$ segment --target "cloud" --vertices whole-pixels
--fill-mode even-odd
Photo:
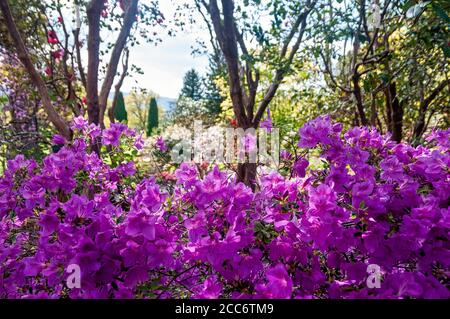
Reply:
[[[130,61],[144,71],[144,75],[135,75],[126,79],[123,85],[123,91],[130,91],[132,87],[136,86],[149,89],[165,97],[176,98],[181,90],[183,81],[183,76],[189,69],[194,68],[201,73],[205,73],[208,64],[208,60],[207,56],[191,56],[192,48],[196,43],[196,39],[200,37],[206,40],[207,32],[200,27],[194,27],[184,31],[178,31],[175,37],[171,37],[165,34],[162,37],[163,42],[157,45],[145,43],[131,49],[130,52]],[[173,10],[173,8],[169,8],[167,3],[164,9]],[[166,17],[171,15],[165,13]]]

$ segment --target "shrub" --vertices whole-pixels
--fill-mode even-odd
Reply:
[[[100,130],[79,118],[75,120],[76,139],[44,159],[42,166],[19,155],[8,163],[8,169],[0,180],[0,297],[5,298],[353,298],[449,298],[448,279],[450,258],[449,231],[450,166],[449,145],[450,130],[435,132],[429,137],[429,145],[415,148],[406,144],[397,144],[374,130],[360,127],[351,129],[342,136],[340,124],[332,124],[328,117],[321,117],[301,127],[299,145],[304,154],[318,150],[324,165],[316,170],[308,167],[307,156],[292,163],[295,172],[290,179],[275,171],[260,177],[258,190],[254,192],[215,167],[201,180],[194,165],[185,162],[175,171],[176,185],[169,191],[153,178],[138,180],[129,154],[135,133],[122,124],[116,124],[102,133],[104,144],[111,145],[112,151],[104,159],[87,151],[90,140],[100,134]],[[72,264],[80,265],[81,272],[81,288],[68,289],[66,268]],[[380,266],[380,288],[368,288],[366,281],[370,263]]]

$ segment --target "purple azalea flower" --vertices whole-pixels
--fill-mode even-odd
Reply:
[[[66,143],[66,139],[62,136],[58,134],[54,135],[52,139],[52,143],[56,145],[64,145]]]
[[[94,140],[101,135],[102,131],[100,127],[97,125],[93,123],[92,123],[86,128],[86,132],[88,136],[89,136],[91,140]]]
[[[86,219],[91,217],[93,213],[94,207],[94,203],[86,198],[83,194],[82,196],[77,195],[73,195],[71,199],[64,204],[63,207],[66,212],[66,216],[68,220],[73,222],[77,219],[81,218],[82,219]]]
[[[292,158],[292,154],[289,151],[285,150],[281,150],[280,153],[280,158],[284,160],[290,160]]]
[[[309,163],[307,160],[301,157],[300,157],[294,162],[293,169],[293,175],[296,176],[300,177],[304,177],[306,173],[306,168],[308,167]]]
[[[73,119],[71,126],[72,129],[77,129],[81,131],[88,127],[88,121],[83,118],[85,117],[81,116],[78,116]]]
[[[326,144],[330,144],[333,140],[337,139],[338,134],[342,131],[342,124],[332,124],[329,116],[323,116],[316,119],[305,124],[299,131],[300,139],[297,146],[304,148],[311,148],[315,147],[319,143]]]
[[[157,136],[156,145],[157,149],[162,152],[167,152],[168,150],[168,148],[164,140],[160,135],[158,138]]]
[[[395,181],[399,182],[403,180],[404,177],[402,164],[401,164],[395,156],[390,156],[385,159],[381,161],[380,165],[381,169],[382,167],[381,178],[386,180],[389,181]]]
[[[260,123],[260,127],[264,129],[268,132],[271,132],[273,128],[273,125],[270,112],[270,110],[268,107],[267,112],[267,118]]]
[[[113,123],[109,128],[104,130],[102,136],[102,142],[104,145],[108,145],[119,146],[120,144],[120,139],[122,135],[127,128],[128,127],[124,124],[120,123]]]
[[[39,224],[42,228],[42,233],[41,231],[42,236],[47,236],[49,235],[57,229],[60,223],[59,219],[58,218],[54,213],[49,212],[45,214],[41,214]]]
[[[195,295],[196,298],[203,299],[216,299],[220,297],[223,287],[223,285],[219,282],[215,276],[211,276],[206,279],[204,283],[201,291]]]
[[[321,184],[316,188],[311,187],[309,191],[309,205],[311,209],[320,212],[325,212],[333,210],[336,206],[336,201],[337,197],[335,193],[329,186],[325,184]]]
[[[319,297],[338,298],[450,298],[446,284],[450,256],[448,247],[450,220],[448,168],[450,164],[450,155],[445,146],[448,133],[434,132],[430,140],[439,143],[413,147],[406,143],[395,143],[375,130],[363,127],[350,129],[341,137],[341,125],[333,124],[327,116],[305,123],[301,130],[300,143],[305,148],[320,145],[312,154],[326,163],[311,170],[307,178],[291,178],[286,170],[258,174],[254,190],[230,177],[228,172],[216,167],[202,175],[194,164],[182,163],[172,176],[176,183],[167,184],[153,177],[143,178],[137,173],[134,162],[123,159],[111,166],[110,161],[90,149],[91,140],[99,136],[98,126],[87,125],[83,118],[77,118],[76,138],[55,153],[47,155],[39,164],[20,155],[9,161],[0,178],[0,298],[140,298],[150,296],[162,298],[315,298]],[[137,133],[122,125],[113,125],[103,137],[110,143],[131,146]],[[366,287],[368,264],[380,265],[382,282],[379,290]],[[80,265],[82,288],[67,289],[68,265]],[[309,158],[300,157],[293,164],[291,155],[286,163],[299,176],[305,176]]]
[[[139,212],[141,213],[129,214],[127,219],[125,223],[126,226],[125,231],[126,234],[132,237],[142,236],[149,240],[155,240],[155,225],[156,217],[152,216],[145,212]]]
[[[179,168],[175,171],[175,175],[177,179],[177,182],[184,185],[184,186],[188,187],[194,184],[197,180],[198,176],[198,172],[196,167],[187,163],[182,163]]]
[[[443,150],[447,150],[450,149],[450,127],[449,129],[443,130],[439,130],[433,129],[432,133],[425,139],[428,141],[436,141],[438,146],[442,148]]]
[[[265,298],[278,299],[285,299],[290,298],[293,290],[293,284],[292,280],[286,270],[285,266],[282,264],[277,264],[277,265],[269,269],[266,274],[266,277],[268,281],[267,285],[258,284],[256,288],[258,292],[261,296]]]
[[[141,134],[137,136],[135,140],[134,145],[137,150],[142,150],[142,149],[144,145],[144,141],[142,135],[143,134]]]

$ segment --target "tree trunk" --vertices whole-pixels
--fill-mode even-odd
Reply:
[[[396,82],[391,82],[388,86],[385,91],[386,101],[387,125],[388,129],[392,134],[392,139],[397,142],[401,142],[402,138],[403,120],[403,107],[399,101],[396,89]]]
[[[426,119],[426,114],[430,105],[433,101],[440,93],[442,91],[447,88],[448,90],[450,83],[450,78],[442,82],[436,87],[432,90],[428,97],[422,100],[420,104],[419,110],[419,114],[418,118],[414,127],[413,135],[412,139],[414,144],[418,144],[418,143],[424,132],[426,128],[426,124],[425,117]]]
[[[117,84],[115,86],[115,92],[111,107],[108,111],[108,115],[110,120],[110,123],[115,123],[115,110],[117,103],[117,102],[121,87],[127,74],[128,70],[129,50],[125,48],[122,73]]]
[[[34,66],[13,18],[11,12],[8,1],[6,0],[0,0],[0,8],[3,14],[6,25],[16,48],[18,56],[25,68],[33,83],[37,87],[42,103],[43,107],[46,112],[49,119],[53,124],[61,135],[63,135],[66,139],[71,140],[72,138],[72,132],[67,122],[58,113],[53,107],[46,85],[40,74],[37,71]]]
[[[98,85],[99,54],[100,36],[100,24],[101,12],[105,3],[101,0],[92,0],[87,7],[87,15],[89,28],[88,35],[88,61],[87,76],[86,80],[87,84],[86,88],[88,117],[89,123],[99,124],[100,116],[99,104]]]
[[[126,5],[122,28],[114,45],[106,73],[105,78],[102,85],[99,96],[99,110],[100,108],[99,121],[101,126],[104,127],[104,116],[107,106],[107,102],[109,94],[117,72],[119,61],[128,39],[133,25],[136,20],[136,16],[138,12],[138,0],[130,0]]]
[[[384,89],[385,99],[385,105],[386,121],[386,125],[388,133],[393,131],[393,127],[392,108],[390,94],[389,89],[388,87]]]
[[[376,94],[372,93],[371,98],[371,109],[370,124],[372,127],[376,127],[377,114],[376,101]]]
[[[359,82],[360,76],[356,74],[352,76],[353,88],[353,92],[356,102],[357,109],[361,124],[361,125],[366,126],[369,124],[367,118],[365,114],[362,96],[361,92],[361,88],[359,84]]]
[[[403,113],[404,115],[403,107],[398,98],[396,90],[396,83],[394,82],[390,84],[391,94],[392,99],[393,97],[392,104],[392,108],[393,132],[392,130],[393,135],[392,137],[394,141],[398,142],[399,144],[402,140],[403,120]]]
[[[414,127],[413,136],[413,143],[414,145],[418,145],[419,143],[419,141],[423,134],[425,126],[425,116],[426,112],[420,109],[418,118]],[[422,108],[423,107],[419,108],[422,109]]]
[[[237,173],[237,181],[243,183],[248,186],[253,190],[255,190],[256,186],[256,178],[257,164],[255,163],[240,163],[238,164]]]
[[[309,14],[313,9],[317,1],[307,1],[303,12],[299,13],[290,31],[286,37],[279,55],[282,66],[278,68],[271,84],[266,91],[262,100],[259,104],[254,117],[253,116],[255,110],[256,98],[259,80],[259,71],[246,61],[240,59],[238,44],[244,56],[249,54],[245,43],[243,34],[238,29],[234,16],[234,0],[222,0],[222,14],[220,11],[217,0],[210,0],[208,4],[205,0],[201,2],[210,15],[213,27],[220,47],[226,60],[231,99],[234,113],[239,127],[244,129],[249,128],[257,129],[261,119],[269,104],[273,98],[286,73],[293,62],[294,57],[298,50],[303,40],[303,35],[306,28],[306,20]],[[244,183],[254,189],[256,186],[256,177],[257,163],[239,163],[237,170],[237,180]],[[294,44],[290,48],[291,42],[295,37]],[[247,83],[247,88],[241,83]]]

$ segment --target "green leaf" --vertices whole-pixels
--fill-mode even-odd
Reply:
[[[358,34],[358,38],[361,43],[369,42],[368,41],[367,35],[366,37],[364,34],[363,34]]]
[[[450,47],[446,44],[445,44],[441,47],[445,56],[445,57],[450,58]]]
[[[363,82],[363,87],[366,92],[369,92],[371,89],[371,84],[369,80],[364,79]]]
[[[389,80],[389,75],[385,73],[381,73],[380,76],[381,80],[385,83],[387,83]]]
[[[447,23],[450,23],[450,18],[442,7],[435,3],[432,3],[432,8],[435,12],[441,19]]]
[[[360,201],[359,209],[363,210],[367,208],[364,201],[362,201],[361,203]]]

